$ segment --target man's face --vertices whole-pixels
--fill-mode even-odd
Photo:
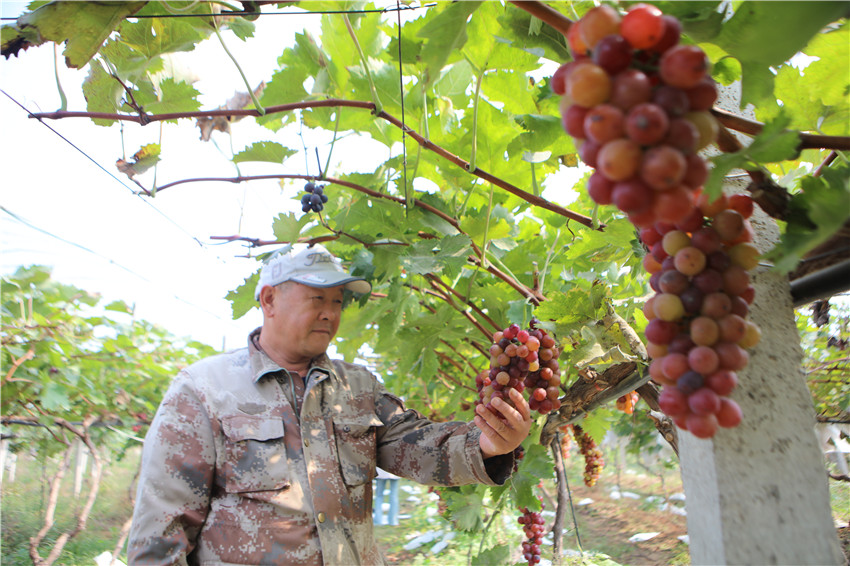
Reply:
[[[310,359],[325,352],[339,327],[343,301],[343,286],[327,288],[315,288],[291,282],[280,285],[274,289],[276,295],[272,309],[273,315],[270,320],[274,343],[292,359]]]

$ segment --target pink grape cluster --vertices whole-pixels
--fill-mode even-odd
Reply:
[[[522,393],[526,390],[530,391],[529,406],[531,410],[546,414],[560,407],[560,371],[558,361],[560,351],[554,339],[544,330],[536,327],[536,321],[532,320],[528,329],[522,329],[516,324],[512,324],[503,330],[495,332],[490,350],[490,372],[476,376],[476,383],[479,394],[478,403],[484,403],[489,409],[492,398],[500,398],[510,403],[508,390],[512,388]]]
[[[710,64],[704,52],[696,46],[679,44],[681,26],[675,18],[665,16],[654,6],[638,3],[623,16],[613,7],[604,5],[593,8],[570,27],[567,39],[575,60],[562,65],[550,80],[553,91],[561,96],[562,122],[565,129],[577,142],[581,159],[596,170],[588,181],[588,193],[595,202],[602,205],[615,204],[636,226],[645,227],[659,222],[678,223],[694,213],[697,194],[708,175],[707,163],[697,152],[715,140],[719,126],[709,111],[717,97],[717,89],[708,73]]]
[[[543,542],[543,534],[545,530],[545,521],[540,512],[530,511],[526,508],[520,508],[522,514],[518,519],[518,523],[522,525],[526,540],[523,541],[522,546],[523,557],[529,565],[538,564],[541,559],[541,546]],[[541,501],[541,509],[544,505],[542,503],[542,496],[537,496]]]
[[[759,342],[761,334],[758,326],[748,319],[749,307],[755,296],[748,271],[758,264],[759,251],[750,243],[752,232],[748,219],[753,209],[752,200],[743,194],[730,197],[723,196],[712,202],[700,198],[699,210],[711,220],[704,226],[648,228],[641,231],[641,239],[651,251],[644,259],[644,266],[651,274],[650,285],[656,293],[645,303],[643,311],[649,321],[645,330],[648,353],[652,359],[649,369],[651,377],[664,388],[659,398],[660,408],[673,419],[677,426],[701,438],[711,438],[720,427],[736,427],[742,419],[741,408],[729,396],[738,383],[737,373],[747,365],[749,358],[748,350]]]
[[[592,437],[584,431],[580,425],[572,424],[573,434],[578,447],[585,460],[585,470],[583,476],[583,480],[586,486],[591,487],[595,485],[601,474],[604,465],[603,454],[596,444]]]
[[[747,271],[756,265],[759,253],[751,243],[753,233],[747,217],[752,213],[752,200],[742,195],[711,201],[701,190],[710,169],[698,152],[716,140],[719,127],[710,110],[719,93],[709,74],[709,60],[699,46],[680,44],[681,22],[648,4],[635,4],[623,15],[610,5],[595,6],[570,28],[566,38],[575,60],[560,66],[551,79],[552,90],[561,96],[562,122],[566,132],[576,139],[580,158],[595,170],[587,182],[588,195],[599,205],[615,204],[641,232],[641,239],[650,251],[644,260],[655,295],[643,310],[650,321],[646,330],[652,379],[665,386],[660,405],[679,427],[705,439],[714,435],[719,426],[734,427],[742,420],[739,406],[728,397],[738,380],[735,372],[747,365],[747,348],[758,342],[758,328],[745,318],[754,295]]]

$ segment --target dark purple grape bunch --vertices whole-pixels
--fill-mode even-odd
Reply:
[[[324,203],[327,203],[328,198],[323,192],[323,186],[317,184],[311,181],[306,183],[304,187],[306,194],[303,195],[301,199],[302,211],[306,213],[311,211],[316,212],[320,212],[324,207]]]

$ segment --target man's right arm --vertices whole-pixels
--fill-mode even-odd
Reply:
[[[130,564],[148,565],[171,564],[186,564],[187,556],[194,548],[198,534],[207,516],[215,467],[215,448],[213,424],[199,396],[187,374],[181,372],[174,381],[163,399],[145,439],[139,481],[128,550]]]

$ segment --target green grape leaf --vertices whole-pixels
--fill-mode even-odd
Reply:
[[[128,17],[143,8],[147,2],[50,2],[22,15],[16,22],[22,31],[31,28],[37,29],[38,45],[48,40],[58,44],[67,44],[63,52],[68,67],[79,69],[88,63],[111,33]],[[8,31],[3,39],[3,55],[8,56],[34,44],[29,41],[34,37],[29,30],[14,39]]]
[[[305,214],[300,217],[296,217],[294,213],[282,213],[273,221],[272,228],[275,237],[278,241],[285,242],[296,242],[300,236],[304,228],[310,221],[310,216]]]
[[[511,552],[511,548],[507,545],[502,544],[493,547],[478,554],[472,558],[472,566],[491,566],[495,564],[507,564],[509,560]]]
[[[537,486],[541,480],[551,478],[553,474],[554,465],[548,448],[539,444],[531,444],[525,448],[525,456],[520,462],[516,473],[514,473],[510,480],[515,506],[519,508],[526,507],[530,510],[537,511],[541,509],[541,504],[535,492]]]
[[[449,515],[451,519],[459,529],[466,531],[478,531],[482,529],[484,525],[482,518],[484,507],[483,502],[484,492],[478,490],[467,492],[460,490],[446,490],[442,492],[442,497],[446,503]]]
[[[124,92],[119,82],[106,71],[99,61],[93,61],[89,67],[89,73],[84,82],[82,87],[86,102],[87,111],[95,113],[116,113],[119,107]],[[99,118],[93,118],[93,123],[100,126],[111,126],[116,120]]]
[[[785,112],[781,112],[776,118],[765,124],[762,131],[745,150],[745,154],[753,161],[761,163],[776,162],[793,159],[799,154],[798,148],[800,141],[798,132],[786,130],[790,121]]]
[[[281,143],[270,141],[254,142],[251,146],[234,155],[232,159],[233,163],[254,162],[268,162],[280,164],[287,158],[297,153],[297,151],[284,147]]]
[[[200,103],[197,98],[200,94],[192,85],[185,82],[177,82],[171,78],[165,78],[159,84],[160,95],[157,100],[151,102],[145,105],[145,110],[152,114],[179,113],[197,111],[200,107]],[[177,119],[167,120],[170,122],[177,122]]]
[[[43,388],[40,395],[41,406],[48,411],[69,410],[71,406],[68,390],[65,385],[51,381]]]
[[[133,310],[126,302],[118,300],[120,301],[114,301],[104,306],[104,309],[110,311],[132,314]]]
[[[426,87],[432,84],[440,77],[440,72],[451,54],[461,49],[467,40],[466,28],[469,17],[482,3],[478,1],[465,1],[451,4],[419,30],[417,36],[428,41],[422,52],[422,58],[426,66]]]
[[[775,269],[781,273],[787,273],[796,267],[802,257],[813,248],[829,239],[850,217],[850,166],[825,168],[821,177],[803,177],[801,184],[802,192],[793,196],[789,204],[790,212],[785,231],[778,245],[765,256],[775,262]]]
[[[244,282],[235,289],[228,292],[225,298],[231,303],[232,316],[234,320],[239,319],[247,313],[258,304],[254,296],[255,290],[259,280],[259,270],[244,280]]]

